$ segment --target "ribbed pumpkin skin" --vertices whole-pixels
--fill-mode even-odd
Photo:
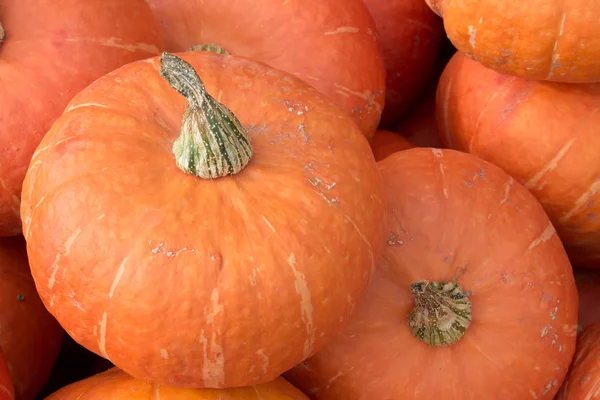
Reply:
[[[371,141],[370,144],[376,161],[379,161],[398,151],[400,151],[415,147],[411,142],[400,134],[395,132],[384,130],[377,130],[375,135]]]
[[[600,147],[600,115],[597,111],[600,103],[600,84],[578,85],[531,81],[499,74],[457,53],[448,64],[440,80],[437,92],[436,119],[444,146],[472,153],[499,166],[526,186],[542,204],[556,227],[574,265],[596,268],[600,265],[600,159],[597,152]]]
[[[378,163],[386,191],[387,215],[386,230],[388,235],[380,263],[354,315],[338,337],[315,355],[286,374],[286,378],[314,399],[330,400],[410,399],[414,400],[551,399],[565,376],[574,351],[577,326],[577,294],[568,258],[543,209],[530,193],[497,167],[470,155],[450,150],[416,148],[399,152]],[[431,281],[453,281],[460,284],[472,303],[472,321],[461,340],[448,346],[434,347],[419,340],[410,331],[407,317],[415,302],[409,284],[423,279]]]
[[[599,394],[598,389],[600,382],[600,364],[597,362],[600,357],[600,322],[590,326],[580,333],[577,342],[577,349],[569,372],[559,392],[554,400],[588,400],[597,399]]]
[[[22,236],[0,238],[0,348],[10,369],[17,400],[33,400],[48,380],[59,353],[64,332],[60,326],[44,307],[40,299],[30,273],[24,240]]]
[[[441,47],[444,34],[443,24],[441,20],[427,5],[423,0],[363,0],[374,19],[383,53],[383,58],[386,69],[386,99],[380,126],[389,129],[395,121],[405,113],[410,106],[426,87],[429,80],[433,78],[435,70],[435,62]]]
[[[600,30],[598,22],[600,4],[594,1],[586,0],[553,1],[543,0],[524,1],[518,0],[425,0],[436,13],[443,17],[445,30],[449,38],[457,49],[486,66],[502,73],[537,80],[577,83],[587,83],[600,82]]]
[[[269,381],[316,351],[337,333],[350,315],[371,274],[380,251],[383,228],[382,186],[369,144],[352,120],[313,88],[290,75],[247,59],[190,51],[183,57],[197,69],[209,92],[230,108],[248,130],[254,146],[254,157],[240,174],[212,180],[199,179],[178,170],[170,147],[179,133],[186,102],[159,75],[158,59],[132,63],[100,79],[77,96],[42,141],[24,182],[22,212],[32,271],[44,303],[76,341],[136,377],[169,386],[208,387],[244,386]]]
[[[153,400],[157,399],[180,400],[308,400],[307,396],[284,379],[280,377],[271,382],[250,387],[223,389],[197,389],[173,388],[155,385],[136,379],[116,368],[112,369],[67,386],[47,397],[46,400]]]
[[[157,18],[168,51],[177,52],[202,43],[216,43],[232,54],[258,60],[275,68],[295,75],[317,89],[353,117],[367,138],[372,138],[379,123],[385,100],[385,71],[374,22],[362,0],[263,0],[259,1],[241,0],[234,1],[210,0],[147,0]]]
[[[19,211],[22,182],[34,151],[41,139],[75,94],[97,78],[126,63],[159,54],[161,47],[157,24],[144,0],[4,0],[0,5],[1,11],[0,20],[6,36],[0,44],[0,138],[0,237],[21,234],[21,224]]]
[[[0,400],[14,400],[15,398],[14,388],[12,382],[9,370],[3,355],[0,350]]]

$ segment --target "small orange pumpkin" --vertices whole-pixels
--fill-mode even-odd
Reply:
[[[416,146],[400,134],[395,132],[384,130],[377,130],[370,144],[376,161],[379,161],[398,151],[409,149]]]

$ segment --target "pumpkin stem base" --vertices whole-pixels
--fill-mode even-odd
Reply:
[[[218,54],[227,55],[231,54],[229,52],[219,45],[214,43],[207,43],[203,44],[200,44],[191,46],[184,51],[205,51],[212,52]]]
[[[471,323],[471,302],[463,292],[461,286],[454,282],[434,282],[423,280],[411,284],[411,291],[415,298],[414,308],[408,315],[410,329],[415,337],[432,346],[444,346],[458,342],[463,336]]]

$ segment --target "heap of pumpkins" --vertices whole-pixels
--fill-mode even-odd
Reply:
[[[149,399],[365,400],[588,399],[598,392],[600,345],[600,83],[600,40],[595,7],[584,3],[471,0],[270,0],[233,2],[221,0],[4,0],[0,6],[0,321],[0,400]]]

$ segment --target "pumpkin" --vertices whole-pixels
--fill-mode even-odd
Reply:
[[[444,32],[442,21],[427,5],[423,0],[363,0],[374,19],[383,53],[383,59],[386,71],[386,90],[385,105],[382,116],[380,126],[390,128],[396,120],[404,114],[423,91],[435,72],[435,62],[441,49]]]
[[[599,393],[598,382],[600,375],[600,370],[598,360],[600,357],[600,323],[595,323],[584,330],[577,339],[577,349],[571,366],[568,374],[559,392],[554,400],[589,400],[598,398]]]
[[[442,146],[439,136],[439,131],[436,124],[435,112],[436,102],[436,91],[434,87],[425,97],[415,104],[409,113],[405,117],[400,119],[398,124],[392,129],[414,143],[416,147],[426,147],[441,148]]]
[[[456,48],[461,52],[484,65],[501,73],[530,79],[577,83],[600,82],[600,60],[597,55],[600,51],[600,35],[598,29],[598,3],[583,1],[562,2],[558,1],[541,1],[527,2],[516,0],[505,1],[485,0],[425,0],[438,15],[442,16],[446,33]]]
[[[0,74],[3,83],[0,98],[0,237],[21,234],[20,201],[22,183],[33,152],[53,122],[61,113],[74,94],[102,75],[126,63],[158,54],[161,48],[157,25],[144,0],[90,0],[38,1],[8,0],[2,2],[0,21]]]
[[[199,51],[170,55],[131,63],[101,78],[77,95],[41,142],[25,178],[21,210],[32,273],[46,307],[76,341],[133,376],[162,385],[215,388],[251,385],[269,381],[315,352],[336,335],[351,314],[373,270],[382,247],[384,211],[381,182],[369,144],[352,119],[313,88],[289,74],[248,59]]]
[[[600,322],[600,272],[596,270],[588,270],[577,268],[574,271],[575,281],[577,286],[579,301],[579,307],[578,318],[579,330],[584,329],[596,323]]]
[[[220,0],[147,0],[157,19],[168,51],[175,52],[200,48],[204,45],[235,55],[251,58],[295,75],[317,89],[353,117],[367,138],[371,139],[379,123],[385,100],[385,70],[375,24],[362,0],[269,0],[224,2]]]
[[[437,93],[436,117],[443,145],[474,154],[499,166],[528,188],[542,204],[556,227],[574,265],[594,268],[600,264],[600,161],[597,150],[600,146],[600,115],[597,111],[600,100],[600,84],[578,85],[532,81],[500,74],[484,67],[461,54],[457,53],[448,64],[440,80]]]
[[[33,400],[48,379],[59,353],[64,332],[57,322],[47,311],[41,301],[30,273],[24,240],[22,236],[0,238],[0,349],[3,353],[11,373],[17,400]]]
[[[401,135],[395,132],[384,130],[377,130],[375,135],[370,143],[376,161],[381,160],[398,151],[409,149],[415,147],[412,143]]]
[[[15,395],[10,374],[5,359],[0,351],[0,400],[15,400]]]
[[[566,374],[574,351],[577,326],[577,295],[570,264],[562,245],[543,209],[529,192],[500,169],[471,155],[450,150],[416,148],[395,153],[378,163],[386,191],[388,238],[377,269],[354,315],[338,337],[315,355],[297,366],[285,376],[314,399],[356,400],[379,399],[450,400],[552,398]]]
[[[164,387],[136,379],[115,367],[107,371],[68,385],[49,396],[45,400],[102,400],[106,399],[119,400],[147,400],[161,399],[178,400],[309,400],[303,393],[281,377],[277,377],[274,381],[254,386],[238,388],[218,389],[197,389]]]

